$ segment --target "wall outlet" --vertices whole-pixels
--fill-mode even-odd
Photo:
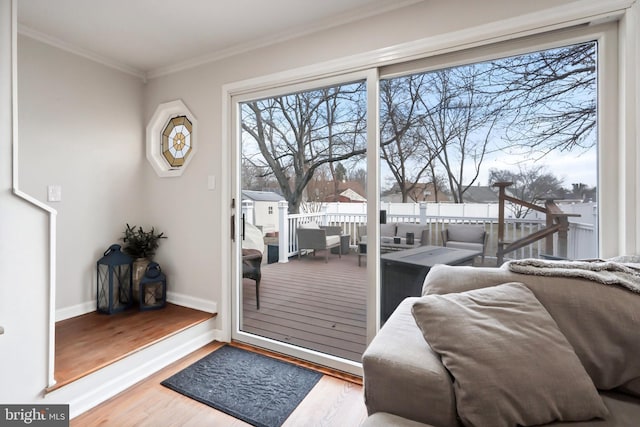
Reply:
[[[49,185],[47,188],[47,200],[50,202],[60,202],[61,200],[61,186],[59,185]]]

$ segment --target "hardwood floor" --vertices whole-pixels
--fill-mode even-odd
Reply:
[[[134,352],[213,317],[213,314],[168,303],[164,309],[146,311],[142,312],[134,308],[120,313],[109,315],[94,312],[62,321],[56,323],[55,379],[57,384],[47,391],[52,391],[121,359]]]
[[[165,379],[222,346],[222,343],[212,343],[178,361],[89,411],[71,420],[71,427],[107,426],[130,427],[165,427],[173,426],[180,427],[227,426],[233,427],[248,426],[248,424],[164,387],[160,383]],[[325,374],[318,383],[296,409],[282,426],[287,427],[314,426],[323,427],[342,427],[359,426],[366,417],[361,385]]]

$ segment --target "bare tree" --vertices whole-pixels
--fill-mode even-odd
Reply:
[[[520,166],[518,171],[490,169],[489,182],[493,183],[498,182],[510,182],[514,183],[507,189],[514,197],[534,204],[547,199],[555,199],[564,196],[565,192],[562,185],[562,180],[550,173],[546,172],[544,166],[531,166],[533,167]],[[516,218],[524,218],[532,209],[521,205],[515,205],[510,203],[509,207]]]
[[[485,66],[470,65],[440,70],[425,74],[427,92],[422,94],[420,99],[424,106],[426,112],[422,125],[427,138],[432,144],[440,166],[444,169],[449,189],[455,203],[462,203],[464,192],[476,183],[496,125],[502,116],[502,106],[495,102],[496,94],[486,90],[486,78],[490,72]],[[435,176],[435,168],[431,174]]]
[[[421,94],[424,90],[425,74],[404,77],[385,80],[380,82],[381,106],[381,131],[381,157],[385,162],[394,178],[394,182],[402,196],[402,202],[407,202],[420,183],[426,177],[435,158],[437,151],[425,135],[421,124],[424,118],[424,112],[420,99]]]
[[[498,60],[491,63],[493,83],[502,93],[502,100],[509,108],[510,119],[506,127],[506,138],[512,148],[541,157],[554,150],[586,150],[596,145],[596,58],[596,42],[590,42],[553,49],[545,50]]]
[[[283,195],[288,202],[290,213],[297,213],[306,187],[316,171],[323,166],[362,155],[366,152],[366,127],[365,92],[363,82],[356,83],[248,102],[242,105],[243,155],[252,156],[255,163],[265,168],[275,176]]]

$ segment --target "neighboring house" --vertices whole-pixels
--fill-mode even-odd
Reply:
[[[273,192],[246,190],[242,190],[243,213],[248,215],[247,221],[262,229],[263,233],[269,233],[279,231],[279,216],[278,203],[285,200],[283,196]],[[252,209],[246,209],[245,202],[248,201],[252,202]]]
[[[445,203],[451,201],[451,196],[439,189],[432,183],[416,183],[409,192],[406,202],[410,203],[425,202],[432,202]],[[399,203],[403,202],[401,193],[397,184],[395,184],[390,191],[384,193],[381,198],[381,201],[395,203]]]
[[[339,181],[337,184],[338,193],[336,193],[336,182],[319,179],[309,182],[306,191],[308,200],[316,202],[328,202],[359,203],[366,202],[366,193],[362,184],[358,181]]]
[[[470,186],[463,194],[463,203],[498,203],[499,199],[498,188],[493,187],[489,186]],[[509,195],[508,188],[504,191]]]

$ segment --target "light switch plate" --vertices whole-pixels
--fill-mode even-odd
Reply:
[[[215,176],[213,175],[209,175],[208,178],[207,186],[208,190],[215,190],[216,183]]]
[[[49,185],[47,188],[47,200],[50,202],[60,202],[61,200],[61,186],[59,185]]]

